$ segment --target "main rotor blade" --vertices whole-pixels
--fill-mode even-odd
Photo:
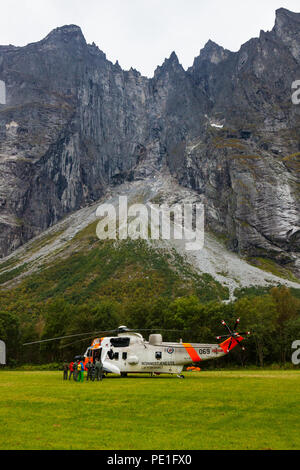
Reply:
[[[232,336],[230,342],[231,343],[229,343],[227,351],[227,355],[230,351],[230,348],[232,344],[233,340]]]
[[[228,331],[230,336],[232,335],[232,332],[224,320],[221,322],[225,327],[226,327]]]
[[[59,349],[63,349],[69,346],[71,346],[78,343],[93,339],[94,337],[95,336],[91,336],[84,338],[71,343],[69,343],[65,345],[60,346]]]
[[[151,328],[149,329],[130,329],[124,330],[124,333],[129,332],[149,331],[159,331],[176,332],[180,332],[184,330],[163,329],[161,328]],[[116,331],[118,331],[117,329]]]
[[[223,335],[221,336],[217,336],[216,339],[218,340],[227,339],[231,336],[229,335]]]
[[[23,346],[37,344],[54,341],[60,340],[62,339],[76,337],[88,335],[96,335],[100,333],[106,333],[103,331],[95,331],[93,332],[89,332],[78,334],[61,336],[61,337],[52,338],[44,340],[37,341],[28,343],[24,343]],[[112,331],[108,331],[106,332],[110,332]]]
[[[23,346],[38,344],[55,341],[67,338],[71,338],[76,337],[88,335],[95,335],[111,333],[117,333],[122,332],[118,329],[113,329],[115,330],[99,330],[92,332],[80,333],[82,334],[67,335],[59,337],[51,338],[43,340],[36,341],[34,342],[24,343]],[[150,329],[132,329],[124,330],[124,333],[128,332],[149,331],[156,331],[154,330],[173,332],[179,332],[182,330],[173,330],[156,328],[152,328]]]
[[[241,343],[242,342],[238,341],[238,346],[242,349],[240,350],[245,351],[245,347],[241,345]]]

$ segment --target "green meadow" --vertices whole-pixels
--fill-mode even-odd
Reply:
[[[121,379],[117,377],[106,378],[101,382],[63,382],[62,372],[20,371],[4,371],[0,372],[0,420],[1,436],[0,449],[47,449],[144,450],[243,449],[300,449],[300,370],[286,371],[234,371],[185,373],[185,380],[167,376],[154,377],[134,376]]]

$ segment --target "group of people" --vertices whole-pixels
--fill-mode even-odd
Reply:
[[[71,380],[72,377],[74,381],[80,382],[84,382],[84,372],[87,371],[86,381],[90,381],[102,381],[103,377],[103,366],[100,358],[96,358],[94,362],[90,357],[89,359],[85,364],[83,360],[76,360],[69,363],[66,360],[63,365],[63,380]]]

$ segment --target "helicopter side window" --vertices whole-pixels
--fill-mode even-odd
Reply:
[[[119,359],[119,352],[115,352],[114,355],[114,359],[117,360]]]
[[[116,338],[112,338],[111,337],[110,342],[113,347],[128,347],[130,343],[130,338],[128,337],[117,337]]]
[[[127,352],[123,352],[122,355],[122,359],[125,360],[127,359]]]
[[[114,357],[114,353],[112,349],[110,350],[109,350],[107,354],[110,360],[112,360]]]
[[[162,352],[157,352],[155,353],[155,357],[158,361],[159,360],[162,358]]]

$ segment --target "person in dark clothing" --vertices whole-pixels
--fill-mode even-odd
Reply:
[[[63,380],[67,380],[68,379],[68,375],[69,365],[67,361],[64,361],[63,368]]]
[[[101,354],[102,350],[100,350],[100,353],[96,360],[95,365],[95,375],[97,379],[97,381],[102,381],[103,377],[103,364],[101,358]]]
[[[78,373],[78,362],[77,359],[74,363],[73,367],[74,369],[73,377],[74,381],[77,381]]]
[[[90,358],[86,364],[87,374],[87,381],[90,380],[92,380],[93,364]]]
[[[92,364],[91,375],[92,382],[93,381],[95,380],[95,375],[96,373],[95,368],[95,364],[93,360]]]

